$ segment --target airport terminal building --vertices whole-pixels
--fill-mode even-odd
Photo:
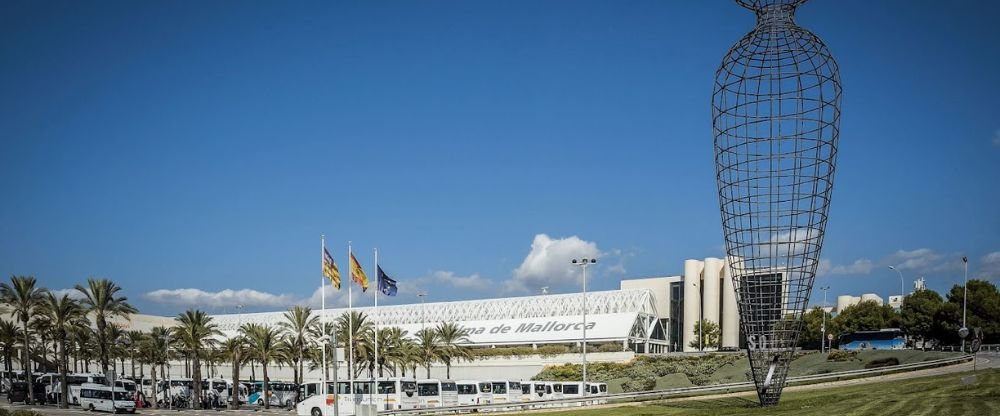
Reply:
[[[621,344],[621,351],[640,353],[697,352],[698,320],[712,321],[720,327],[720,344],[723,349],[735,349],[740,345],[738,315],[733,284],[724,260],[715,257],[702,260],[685,260],[682,275],[622,280],[619,290],[587,292],[585,307],[583,293],[555,294],[491,299],[385,306],[378,308],[378,322],[381,327],[396,326],[410,334],[443,322],[454,322],[469,331],[470,346],[479,347],[563,345],[579,345],[584,340],[584,327],[588,344]],[[284,320],[284,311],[273,312],[213,315],[214,321],[226,337],[233,336],[242,324],[251,322],[273,326]],[[145,330],[157,325],[173,326],[173,318],[137,315],[127,325],[134,329]],[[327,320],[334,321],[348,309],[326,309]],[[373,318],[373,307],[353,308]]]

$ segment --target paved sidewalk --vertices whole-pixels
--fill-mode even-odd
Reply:
[[[289,416],[294,414],[294,409],[276,408],[267,410],[249,407],[239,410],[229,410],[225,409],[211,410],[194,410],[186,409],[182,410],[156,409],[149,408],[137,409],[136,414],[142,415],[161,416],[194,415],[222,415],[229,414],[234,415],[238,414],[245,415],[274,415]],[[4,408],[10,410],[32,410],[45,415],[94,415],[98,412],[90,412],[77,407],[72,406],[68,409],[60,409],[55,406],[31,406],[16,404],[0,403],[0,408]]]

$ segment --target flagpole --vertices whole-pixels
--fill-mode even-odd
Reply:
[[[354,383],[353,367],[354,363],[353,346],[353,316],[352,303],[353,273],[353,258],[351,242],[349,240],[349,248],[348,265],[350,281],[348,285],[349,287],[349,306],[348,311],[349,321],[349,325],[348,329],[349,337],[348,373],[350,384],[350,388],[353,394],[354,392]]]
[[[327,380],[326,375],[327,363],[326,338],[330,335],[325,333],[326,326],[325,297],[325,285],[326,277],[322,272],[322,271],[325,266],[325,235],[321,234],[321,308],[320,322],[323,329],[323,333],[324,337],[321,341],[322,349],[321,348],[322,358],[322,382],[320,390],[324,396],[328,394],[327,387]],[[300,376],[304,382],[304,377],[300,373]]]
[[[378,390],[379,373],[378,348],[379,325],[378,302],[379,293],[381,290],[381,281],[379,276],[378,255],[378,249],[374,248],[374,254],[376,269],[375,268],[376,277],[376,290],[374,294],[374,304],[375,322],[374,326],[375,330],[374,339],[374,344],[375,370],[374,374],[375,384],[373,393],[377,394]]]

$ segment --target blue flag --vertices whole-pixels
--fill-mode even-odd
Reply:
[[[379,266],[377,269],[379,291],[388,296],[396,296],[397,292],[396,280],[389,277]]]

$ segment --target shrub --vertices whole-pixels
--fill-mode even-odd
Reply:
[[[647,391],[652,390],[655,386],[655,379],[630,379],[621,384],[622,390],[624,392],[634,392]]]
[[[607,343],[601,345],[596,348],[596,352],[622,352],[622,346],[617,343]]]
[[[857,357],[857,351],[852,351],[834,350],[829,353],[827,357],[827,361],[843,362],[852,360]]]
[[[899,360],[895,357],[889,357],[885,358],[877,359],[872,360],[865,364],[864,368],[869,369],[885,367],[899,365]]]

